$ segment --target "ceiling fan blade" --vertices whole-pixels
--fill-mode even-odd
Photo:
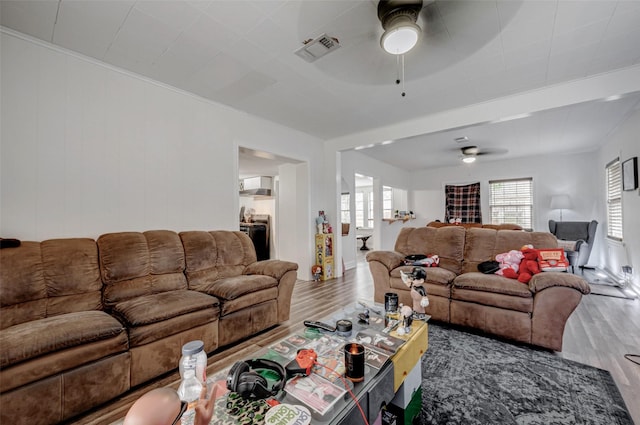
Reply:
[[[508,149],[504,148],[491,148],[487,149],[482,149],[476,154],[479,155],[500,155],[508,153]]]

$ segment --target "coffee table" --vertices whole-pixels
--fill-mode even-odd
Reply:
[[[389,332],[390,336],[406,340],[403,345],[383,363],[375,367],[368,363],[365,367],[365,377],[363,381],[355,384],[347,381],[370,424],[374,423],[384,405],[388,405],[402,386],[405,379],[411,370],[417,365],[428,346],[428,323],[414,320],[409,335],[398,335],[397,331]],[[351,336],[341,337],[328,332],[304,330],[296,332],[269,346],[256,351],[250,358],[268,358],[279,362],[284,365],[295,356],[296,350],[315,341],[314,349],[320,344],[336,344],[342,357],[342,347],[348,342],[356,340],[358,332],[366,329],[379,330],[384,327],[384,306],[368,302],[370,313],[369,324],[359,323],[358,314],[363,312],[364,308],[356,303],[327,316],[320,318],[310,317],[309,320],[317,320],[333,325],[340,319],[350,320],[353,324]],[[225,393],[216,400],[215,412],[210,424],[214,425],[248,423],[267,423],[263,420],[252,420],[243,423],[238,416],[230,414],[231,409],[237,413],[244,409],[247,414],[263,415],[272,407],[263,400],[248,402],[241,399],[234,393]],[[348,392],[343,392],[340,396],[330,402],[331,405],[323,415],[310,408],[311,424],[317,425],[332,424],[363,424],[361,413]],[[218,382],[222,388],[226,388],[226,379],[231,366],[208,375],[207,382],[212,386],[213,382]],[[293,406],[308,406],[288,393],[279,399],[281,403]],[[344,388],[344,384],[337,378],[332,378],[331,382]],[[327,357],[323,357],[318,348],[318,361],[327,362]],[[314,374],[332,375],[328,371],[314,370]],[[184,425],[193,425],[188,421],[182,420]],[[113,423],[122,424],[122,420]],[[267,375],[267,379],[271,384],[271,380]],[[335,368],[340,370],[340,364]],[[368,349],[368,353],[374,352]]]
[[[428,346],[428,323],[414,320],[409,335],[398,335],[397,331],[391,331],[388,335],[406,341],[399,349],[385,359],[383,350],[378,351],[367,348],[366,352],[376,358],[369,359],[365,367],[365,379],[358,383],[346,382],[358,401],[369,423],[373,423],[378,416],[383,406],[389,404],[403,384],[405,378],[418,362]],[[329,366],[343,373],[344,369],[343,347],[347,342],[357,341],[361,331],[380,332],[384,327],[383,306],[369,303],[370,319],[368,324],[359,321],[358,314],[363,312],[364,308],[358,304],[339,310],[326,317],[308,319],[321,321],[333,325],[340,319],[350,320],[354,325],[350,336],[339,336],[334,333],[312,329],[303,329],[255,352],[250,358],[265,358],[276,361],[284,366],[292,359],[300,348],[313,348],[318,354],[318,362]],[[351,397],[344,389],[346,384],[334,373],[320,367],[315,367],[313,377],[305,378],[309,381],[308,388],[322,387],[325,403],[311,405],[294,396],[294,377],[288,381],[284,397],[280,397],[279,402],[293,406],[304,406],[311,413],[311,424],[340,424],[363,423],[361,413]],[[253,414],[254,423],[264,423],[259,418],[271,407],[264,400],[249,402],[241,399],[234,393],[227,393],[217,398],[214,418],[210,424],[228,424],[243,423],[243,415]],[[224,388],[230,366],[208,377],[208,382],[216,381]],[[264,376],[272,383],[269,373]]]

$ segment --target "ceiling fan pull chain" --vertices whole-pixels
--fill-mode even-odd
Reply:
[[[396,84],[400,84],[401,81],[400,76],[400,60],[399,55],[396,55]]]
[[[406,95],[405,90],[405,67],[404,54],[402,54],[402,92],[401,94],[403,98]]]

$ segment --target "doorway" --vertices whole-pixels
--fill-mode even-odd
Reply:
[[[291,260],[299,263],[305,258],[293,258],[291,252],[283,248],[290,236],[286,234],[290,231],[290,226],[280,226],[282,219],[287,220],[285,216],[291,213],[304,213],[296,210],[299,206],[289,202],[291,187],[302,183],[296,174],[292,174],[289,170],[300,168],[307,170],[307,163],[296,159],[282,156],[267,152],[240,146],[238,150],[239,208],[239,230],[245,231],[252,239],[256,248],[256,254],[260,253],[258,260],[274,258]],[[281,204],[286,202],[286,209],[282,210]],[[280,191],[283,187],[288,188],[285,193]],[[308,188],[304,187],[304,193],[308,193]]]
[[[355,175],[355,195],[354,212],[356,232],[356,258],[358,263],[365,261],[366,254],[371,248],[371,242],[370,240],[373,236],[375,224],[374,207],[374,201],[373,178],[357,173]]]

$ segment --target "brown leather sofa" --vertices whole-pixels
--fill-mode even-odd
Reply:
[[[252,241],[242,232],[222,231],[177,233],[165,230],[160,231],[111,233],[100,236],[97,241],[90,239],[57,239],[40,242],[24,242],[17,248],[0,249],[0,406],[0,424],[52,424],[67,420],[126,392],[131,388],[177,368],[183,343],[196,339],[204,340],[207,353],[288,319],[292,292],[297,275],[297,264],[278,260],[257,261]]]
[[[438,221],[432,221],[427,223],[427,227],[433,227],[437,228],[449,226],[460,226],[466,228],[476,227],[483,228],[488,228],[498,230],[524,230],[520,225],[509,223],[494,224],[470,223],[462,223],[458,224],[452,223],[446,223]]]
[[[401,281],[400,270],[407,272],[413,268],[403,264],[404,257],[413,254],[437,254],[440,259],[439,267],[426,268],[427,278],[424,285],[430,301],[426,311],[435,320],[474,328],[506,338],[558,351],[562,351],[562,339],[566,321],[580,302],[582,295],[590,292],[588,284],[579,276],[562,272],[545,272],[534,275],[528,285],[496,274],[481,274],[476,267],[482,262],[493,260],[497,254],[531,244],[536,248],[557,248],[557,241],[554,235],[544,232],[526,232],[514,230],[499,230],[479,227],[445,226],[441,227],[403,228],[396,241],[394,251],[371,251],[366,256],[374,282],[374,300],[383,304],[385,292],[396,292],[399,296],[399,302],[412,306],[409,288]]]

